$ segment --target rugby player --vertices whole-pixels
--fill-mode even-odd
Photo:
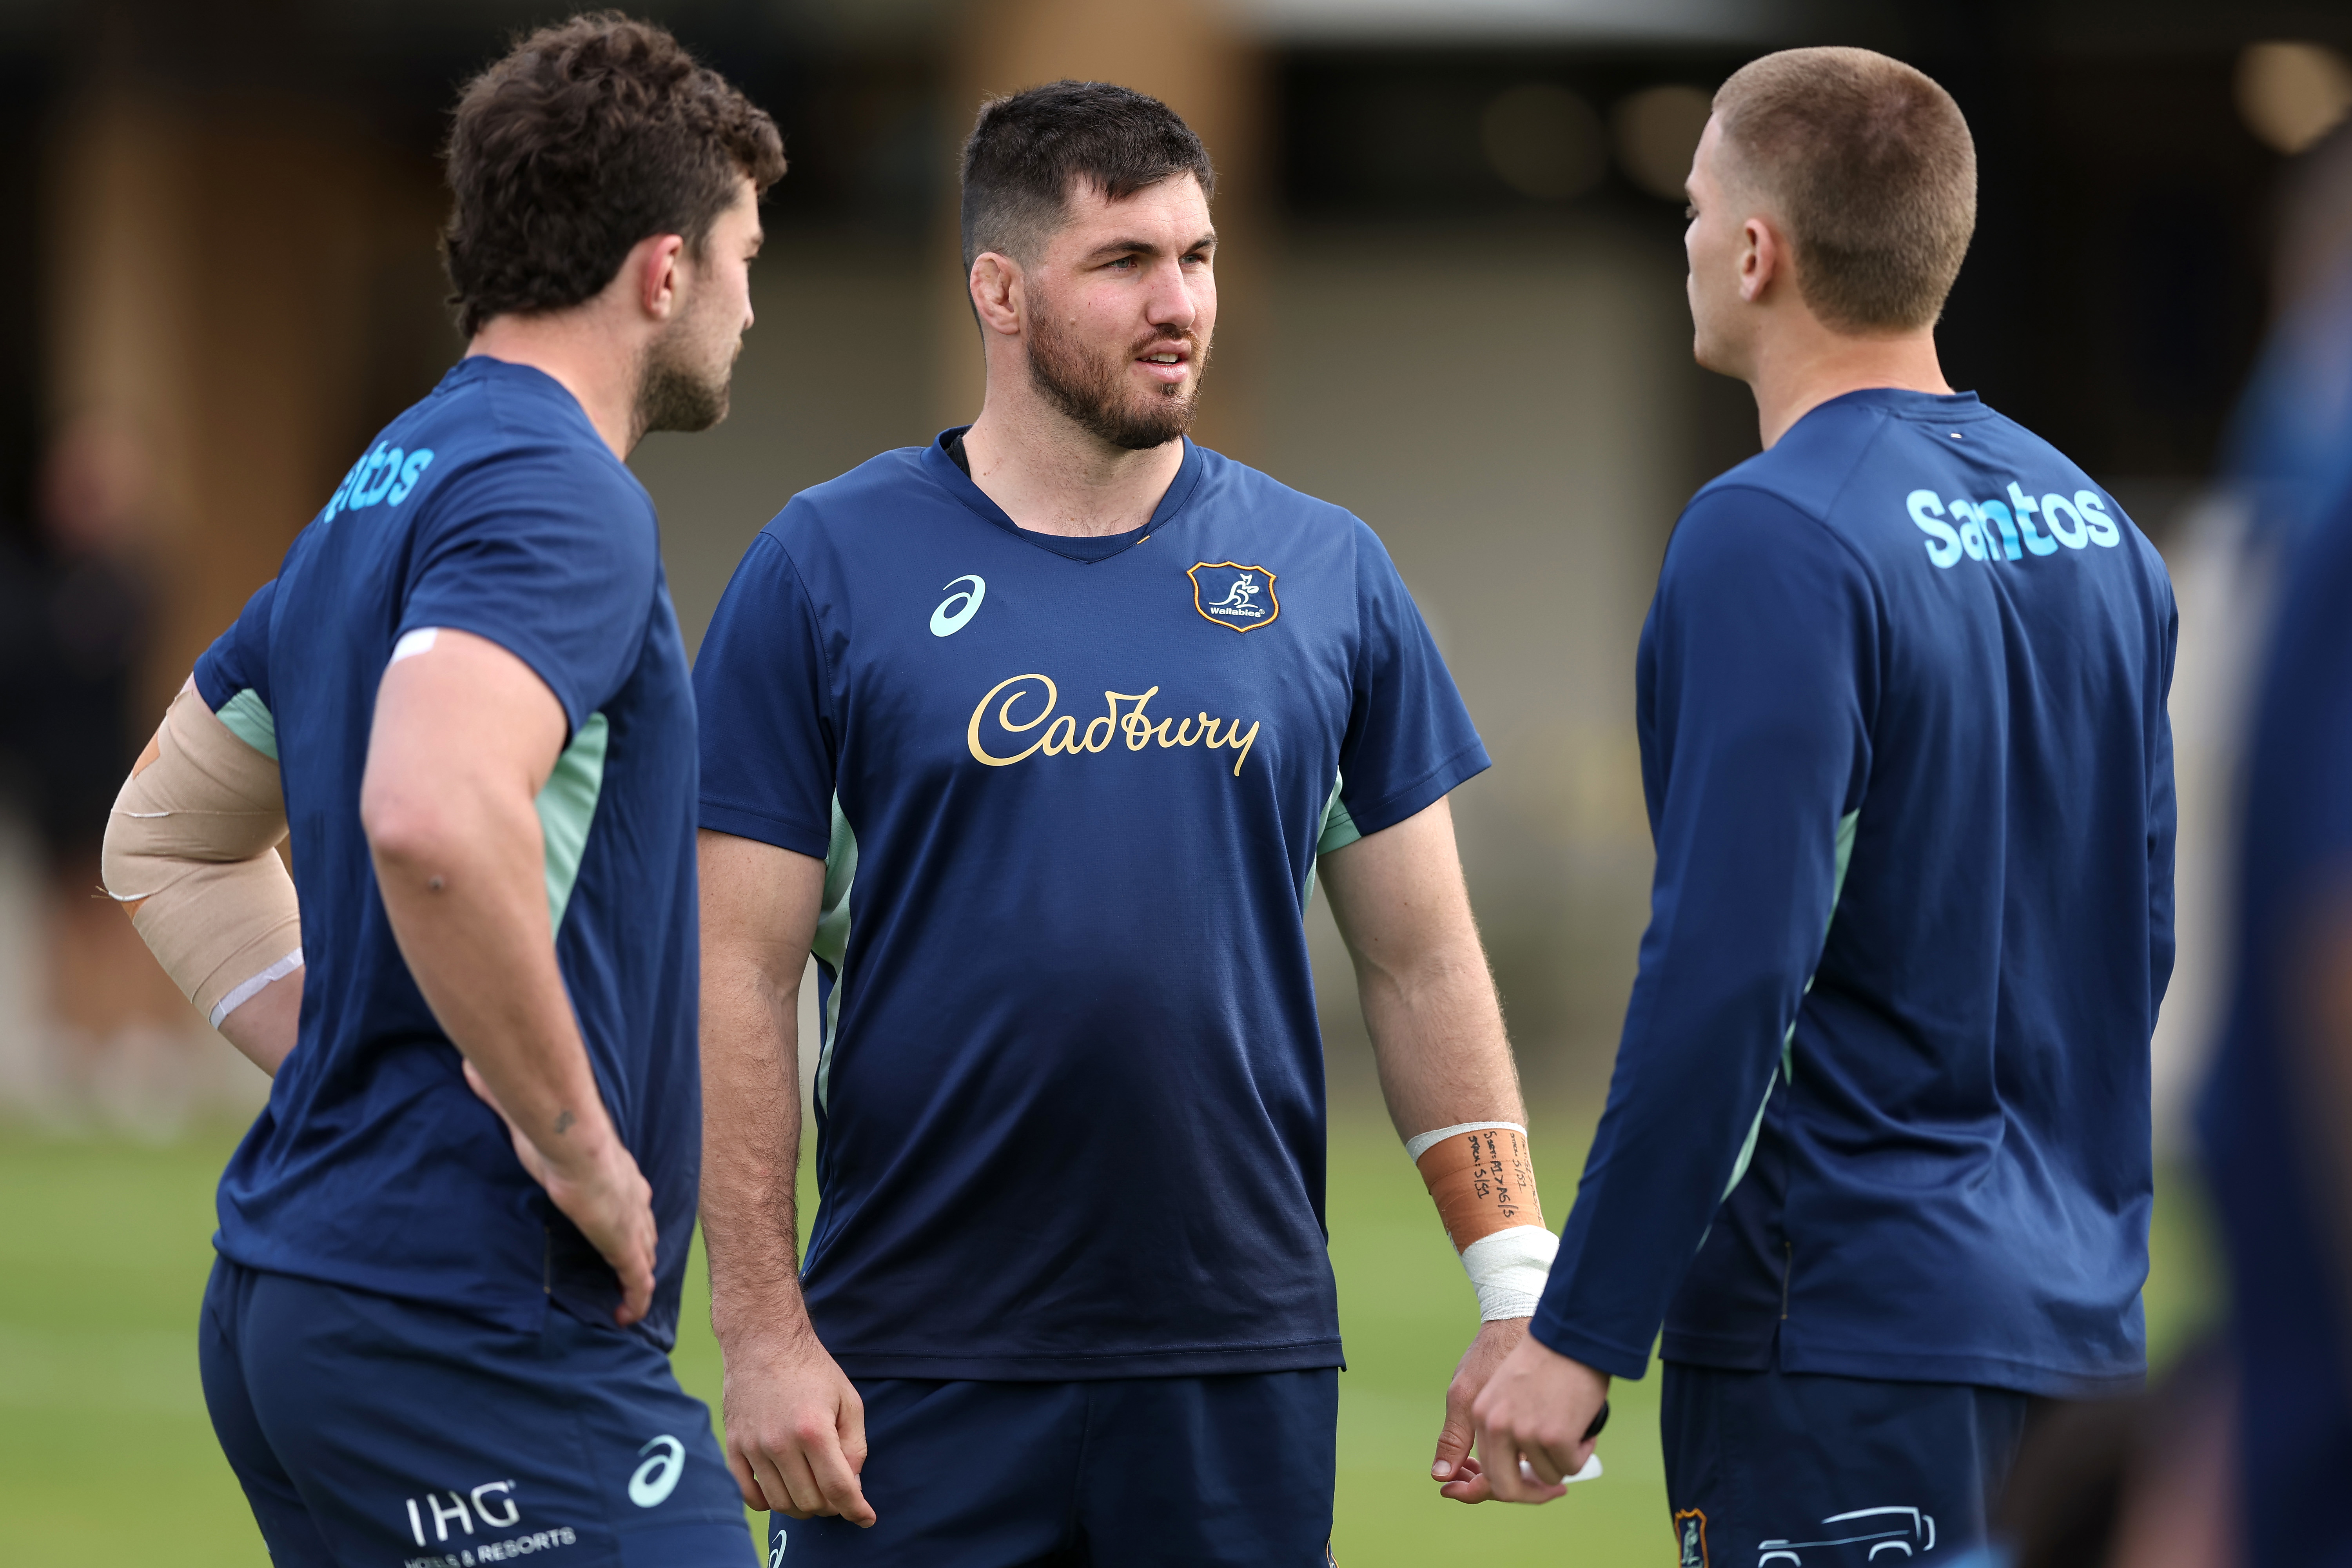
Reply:
[[[688,668],[661,571],[653,504],[622,460],[648,429],[702,429],[720,418],[749,306],[760,195],[784,169],[771,121],[659,29],[604,13],[534,33],[464,90],[447,152],[454,210],[443,239],[467,356],[371,444],[233,626],[203,656],[118,802],[108,836],[108,884],[184,989],[275,1079],[268,1101],[221,1181],[217,1259],[201,1318],[202,1377],[213,1421],[277,1564],[457,1564],[510,1560],[742,1565],[753,1552],[706,1409],[678,1388],[668,1365],[697,1198],[695,735]],[[291,827],[291,880],[273,850]]]
[[[2178,621],[2162,563],[2108,494],[2051,446],[1944,382],[1932,331],[1974,227],[1975,153],[1958,106],[1920,72],[1865,50],[1805,49],[1762,58],[1723,84],[1689,174],[1688,287],[1699,363],[1751,384],[1765,450],[1704,488],[1680,517],[1639,648],[1637,712],[1657,862],[1653,907],[1609,1100],[1532,1331],[1476,1405],[1483,1479],[1513,1501],[1556,1497],[1610,1378],[1641,1376],[1664,1321],[1663,1442],[1682,1562],[1747,1563],[1842,1542],[1838,1562],[1971,1543],[2017,1442],[2030,1397],[2127,1389],[2141,1378],[2150,1175],[2148,1041],[2171,965],[2174,807],[2167,702]]]
[[[1488,760],[1419,615],[1377,538],[1359,521],[1189,441],[1217,308],[1210,157],[1163,103],[1108,84],[1060,81],[985,105],[962,160],[963,258],[987,372],[978,418],[796,496],[751,544],[699,652],[705,952],[706,1227],[726,1380],[726,1447],[750,1505],[772,1510],[772,1551],[789,1563],[1313,1564],[1328,1550],[1340,1349],[1323,1223],[1325,1080],[1302,918],[1318,869],[1353,955],[1387,1100],[1480,1293],[1482,1325],[1451,1391],[1446,1443],[1466,1449],[1466,1399],[1522,1334],[1555,1239],[1540,1224],[1514,1068],[1460,874],[1446,795]],[[814,1065],[821,1206],[804,1275],[795,1273],[796,995],[811,952],[819,960],[824,1035]]]

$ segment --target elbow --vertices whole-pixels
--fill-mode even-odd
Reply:
[[[446,861],[457,837],[447,811],[423,792],[391,786],[373,777],[363,782],[361,802],[362,825],[374,859],[382,871],[428,874]]]

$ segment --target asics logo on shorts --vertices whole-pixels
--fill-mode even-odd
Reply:
[[[646,1457],[630,1478],[627,1491],[631,1501],[640,1508],[654,1508],[666,1500],[674,1490],[683,1468],[684,1446],[677,1438],[665,1434],[651,1439],[637,1451]]]

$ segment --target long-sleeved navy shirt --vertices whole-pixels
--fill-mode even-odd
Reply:
[[[2131,1381],[2145,1370],[2141,1307],[2151,1189],[2147,1042],[2171,966],[2174,808],[2168,699],[2178,619],[2160,558],[2112,500],[2063,454],[1969,395],[1869,390],[1833,399],[1694,498],[1673,536],[1638,653],[1638,725],[1657,862],[1651,913],[1607,1105],[1532,1331],[1546,1345],[1616,1376],[1641,1376],[1664,1319],[1665,1358],[1696,1364],[2074,1392]]]

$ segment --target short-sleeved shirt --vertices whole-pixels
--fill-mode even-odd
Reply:
[[[660,1237],[654,1309],[638,1329],[665,1346],[672,1338],[696,1206],[698,1166],[698,952],[693,847],[697,763],[691,681],[662,571],[652,501],[562,386],[538,370],[474,356],[382,432],[289,550],[279,573],[197,663],[196,687],[229,727],[280,763],[307,967],[298,1043],[220,1184],[218,1249],[239,1264],[444,1305],[525,1329],[540,1323],[550,1300],[601,1321],[619,1300],[614,1274],[523,1171],[500,1121],[465,1084],[461,1062],[402,960],[378,890],[358,807],[377,689],[402,637],[428,627],[467,631],[494,641],[530,665],[563,706],[566,744],[537,801],[556,958],[608,1112],[649,1183]]]
[[[808,1306],[828,1349],[853,1376],[1055,1380],[1294,1370],[1339,1363],[1336,1303],[1324,1233],[1325,1080],[1303,920],[1318,854],[1410,817],[1487,765],[1485,752],[1420,616],[1375,534],[1351,515],[1193,445],[1147,526],[1103,540],[1021,531],[936,444],[888,453],[797,497],[757,536],[721,601],[696,666],[704,751],[701,825],[826,860],[818,942],[825,1033],[816,1076],[820,1206],[804,1273]]]
[[[1974,1384],[2053,1395],[2128,1385],[2144,1373],[2141,1289],[2151,1199],[2148,1041],[2171,968],[2174,792],[2167,707],[2178,624],[2163,562],[2108,494],[2057,450],[1975,398],[1883,389],[1849,394],[1810,411],[1772,447],[1701,489],[1673,535],[1637,656],[1637,723],[1657,862],[1652,908],[1608,1102],[1531,1333],[1554,1349],[1618,1376],[1640,1376],[1663,1321],[1667,1359],[1712,1367]]]

